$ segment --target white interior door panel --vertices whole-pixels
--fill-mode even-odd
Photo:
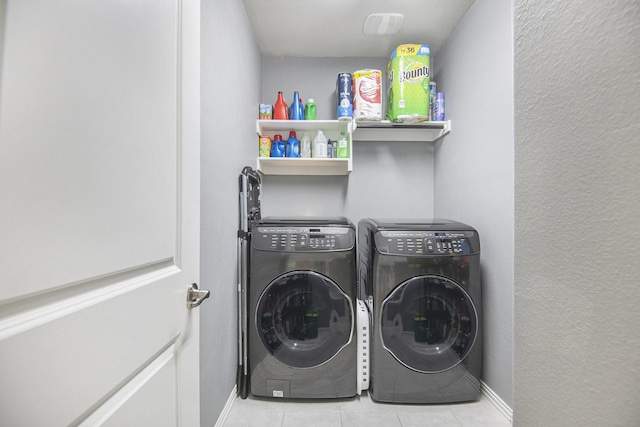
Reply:
[[[186,303],[188,285],[199,282],[199,3],[194,0],[83,1],[77,0],[0,0],[1,41],[0,84],[0,351],[0,425],[197,425],[199,421],[198,309],[188,310]]]

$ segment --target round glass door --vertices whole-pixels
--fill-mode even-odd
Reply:
[[[281,276],[268,285],[258,301],[256,325],[263,344],[276,359],[289,366],[303,368],[318,366],[328,361],[350,342],[352,333],[353,317],[351,300],[339,287],[335,282],[320,274],[308,271],[294,271]]]
[[[478,322],[476,309],[467,292],[455,282],[445,277],[428,275],[410,279],[396,288],[382,303],[381,332],[383,345],[399,362],[416,371],[427,373],[442,372],[459,364],[467,355],[474,343],[478,330]]]

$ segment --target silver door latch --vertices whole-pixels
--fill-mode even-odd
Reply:
[[[192,309],[198,307],[205,299],[209,297],[211,291],[207,290],[202,290],[198,289],[197,283],[193,283],[188,287],[187,298],[187,308]]]

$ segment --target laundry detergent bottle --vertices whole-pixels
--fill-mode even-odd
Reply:
[[[292,103],[290,107],[289,118],[292,120],[304,120],[304,111],[299,95],[299,91],[294,91],[293,99]]]
[[[316,106],[313,98],[309,98],[306,104],[305,105],[305,120],[316,120]]]
[[[296,136],[296,131],[290,131],[289,136],[286,143],[286,157],[290,157],[295,158],[300,157],[300,148],[299,141]]]
[[[288,114],[287,105],[284,99],[283,92],[278,92],[276,103],[274,104],[273,111],[273,120],[288,120]]]
[[[271,157],[285,157],[285,150],[284,141],[282,140],[282,136],[278,134],[275,134],[273,142],[272,140],[271,149]]]

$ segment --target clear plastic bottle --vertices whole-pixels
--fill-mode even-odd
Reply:
[[[313,149],[312,153],[314,158],[327,158],[327,139],[323,133],[322,130],[318,130],[318,132],[313,141]]]
[[[305,158],[309,158],[312,157],[312,143],[308,133],[304,132],[301,139],[300,140],[300,151],[301,157]]]

